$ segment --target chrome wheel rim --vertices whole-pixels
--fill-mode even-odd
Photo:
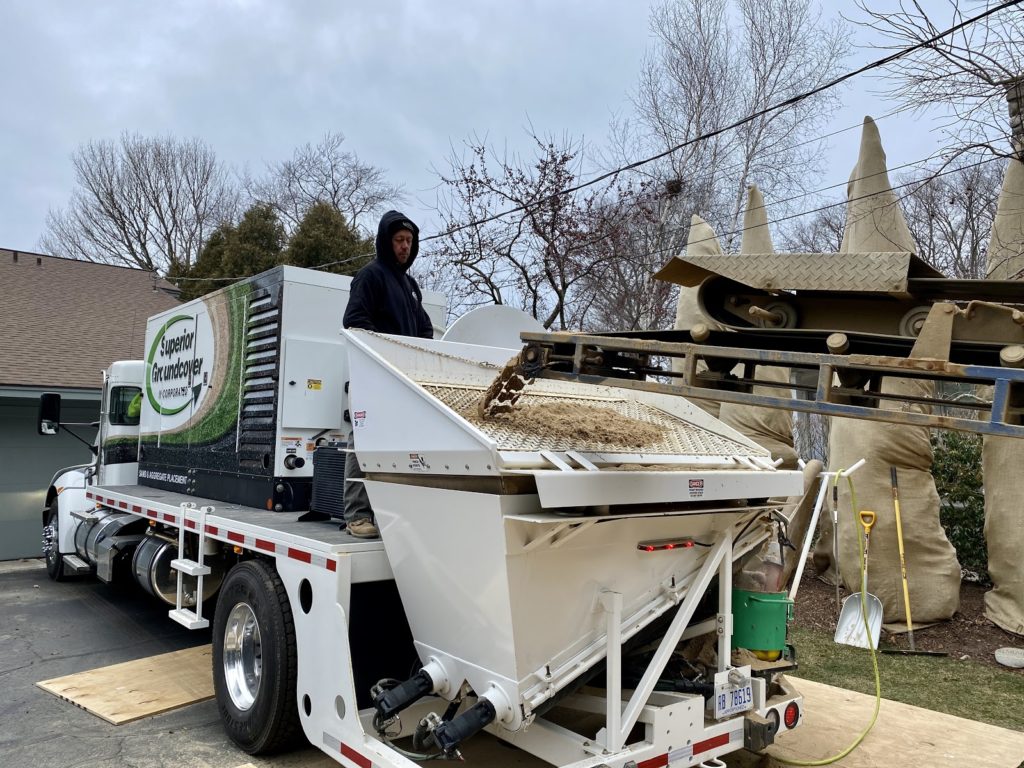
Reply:
[[[231,610],[228,616],[224,632],[223,671],[228,693],[234,706],[243,711],[250,709],[253,705],[258,694],[262,675],[262,644],[259,626],[252,608],[247,603],[238,603]]]

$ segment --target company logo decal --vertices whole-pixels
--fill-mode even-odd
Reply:
[[[194,314],[181,314],[168,319],[154,337],[147,356],[146,381],[146,390],[148,401],[155,411],[163,416],[173,416],[179,414],[187,418],[186,409],[197,406],[207,388],[212,367],[213,337],[211,324],[205,312]]]

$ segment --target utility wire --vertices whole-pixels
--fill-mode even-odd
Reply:
[[[766,115],[797,104],[813,96],[837,86],[859,75],[885,66],[920,49],[925,48],[940,40],[1008,7],[1019,5],[1023,0],[1007,0],[999,5],[984,11],[938,33],[930,38],[871,62],[812,89],[757,111],[728,125],[686,140],[652,156],[624,165],[573,186],[565,188],[550,195],[547,199],[571,194],[668,156],[684,148],[728,132]],[[439,239],[469,228],[481,225],[530,208],[532,204],[522,204],[477,220],[464,223],[435,234],[420,239],[421,243]],[[175,282],[194,281],[221,282],[237,281],[249,276],[203,278],[195,277],[174,277]],[[312,268],[318,270],[354,262],[375,255],[371,252]],[[777,223],[811,213],[819,212],[844,203],[835,203],[777,219],[768,223]],[[799,146],[850,130],[857,126],[852,126],[794,145]],[[790,200],[808,196],[814,193],[806,193]],[[823,191],[843,184],[837,184],[818,191]],[[898,166],[895,170],[917,164]],[[743,228],[727,234],[743,232]],[[901,111],[896,110],[885,117]],[[946,174],[941,173],[931,178]]]
[[[790,145],[783,149],[771,150],[761,154],[760,157],[770,157],[776,154],[795,148],[818,142],[855,129],[861,128],[863,123],[860,122]],[[225,282],[241,280],[249,275],[228,277],[173,277],[174,282],[198,281],[217,282]],[[372,251],[349,258],[312,267],[310,269],[321,270],[358,261],[361,259],[375,256],[375,252]],[[805,192],[799,195],[779,201],[773,201],[773,204],[788,202],[845,185],[847,181],[835,185]],[[876,123],[906,111],[913,111],[914,107],[899,107],[874,119]],[[889,169],[894,171],[927,163],[930,157]],[[442,237],[446,233],[441,233],[421,238],[421,242]],[[739,167],[739,163],[721,169],[726,171]]]
[[[806,198],[835,189],[846,187],[849,183],[886,175],[890,172],[913,168],[919,168],[934,160],[935,156],[931,156],[861,176],[852,177],[846,181],[811,190],[773,202],[772,205],[780,204]],[[997,155],[967,166],[960,166],[933,174],[921,182],[911,181],[891,187],[893,191],[916,185],[922,186],[934,179],[957,172],[967,170],[998,160],[1006,158]],[[846,199],[814,208],[802,210],[789,215],[766,221],[768,225],[780,223],[847,204],[871,196],[867,195]],[[242,275],[227,277],[181,277],[169,278],[174,282],[196,281],[219,282],[232,282],[247,278],[252,275]],[[333,266],[344,265],[376,256],[372,250],[349,258],[314,266],[308,269],[323,270]],[[724,236],[733,236],[742,234],[747,228],[741,227],[715,236],[689,242],[688,245],[694,245]],[[674,246],[648,252],[653,255],[674,251]],[[668,234],[681,234],[687,230],[681,229],[668,230]],[[615,235],[608,234],[600,236],[597,240],[607,239]],[[426,238],[421,238],[420,242],[442,236],[436,235]],[[897,199],[905,199],[906,195]]]
[[[589,180],[554,193],[545,199],[570,194],[668,156],[684,148],[735,129],[766,115],[797,104],[819,93],[837,86],[848,80],[865,73],[885,66],[913,52],[930,46],[939,40],[957,32],[1003,9],[1021,4],[1022,0],[1007,0],[1002,3],[940,32],[930,38],[871,62],[812,89],[757,111],[730,124],[679,143],[659,153],[601,174]],[[487,223],[517,212],[528,210],[533,204],[522,204],[482,219],[455,226],[443,232],[420,239],[423,242],[447,236],[467,228]]]
[[[916,185],[920,188],[934,179],[962,171],[975,168],[997,160],[1004,160],[1004,156],[994,156],[966,166],[960,166],[935,173],[923,181],[911,181],[891,187],[892,191],[908,188]],[[792,214],[767,221],[768,225],[780,223],[806,215],[820,212],[861,200],[873,197],[876,193],[868,193],[832,203],[826,204],[816,208]],[[688,242],[686,247],[719,239],[720,235],[715,235]],[[653,255],[669,253],[677,250],[673,245],[664,248],[647,252]],[[736,236],[748,230],[745,226],[723,233],[727,236]],[[685,229],[679,228],[670,232],[670,234],[681,234]],[[913,191],[899,197],[894,202],[907,198]],[[748,229],[757,228],[764,225],[759,224]],[[878,174],[870,174],[867,178]]]

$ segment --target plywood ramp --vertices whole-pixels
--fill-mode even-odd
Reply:
[[[843,768],[874,768],[892,765],[926,766],[930,768],[962,768],[975,765],[987,768],[1018,768],[1024,760],[1024,733],[998,727],[883,699],[876,725],[856,750],[833,765]],[[874,696],[853,692],[806,680],[791,678],[796,688],[805,698],[805,714],[803,724],[794,731],[782,735],[768,751],[770,756],[793,760],[812,761],[830,757],[845,749],[869,723],[874,705]],[[770,759],[766,762],[770,768],[785,768],[781,761]]]
[[[36,685],[115,725],[162,713],[183,706],[212,698],[214,694],[212,680],[212,646],[206,645],[105,667],[40,682]]]
[[[986,768],[1018,768],[1024,760],[1024,733],[1014,731],[883,699],[877,723],[857,750],[833,764],[839,768],[872,768],[896,764],[927,766],[931,768],[962,768],[967,765],[982,765]],[[41,682],[36,685],[116,725],[157,714],[213,697],[211,670],[211,647],[207,645],[110,666]],[[785,734],[768,750],[769,758],[742,752],[727,756],[729,768],[784,768],[785,763],[774,758],[808,761],[831,757],[847,747],[869,722],[875,697],[793,677],[794,686],[805,696],[804,722],[797,730]],[[493,764],[514,762],[508,748],[500,748]],[[489,755],[488,745],[477,740],[466,749],[483,750],[482,755]]]

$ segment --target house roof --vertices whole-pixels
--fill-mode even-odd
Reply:
[[[179,304],[175,287],[143,270],[9,250],[0,248],[0,386],[100,388],[100,372],[116,360],[142,358],[147,318]]]

